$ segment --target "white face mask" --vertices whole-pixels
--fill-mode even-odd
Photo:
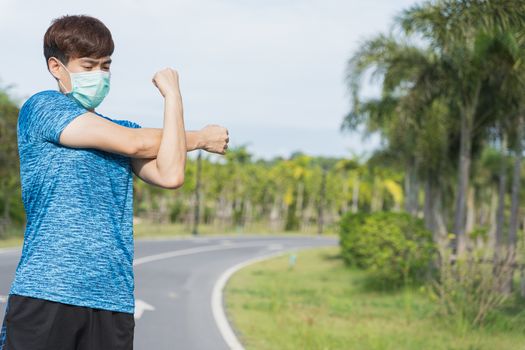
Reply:
[[[72,91],[65,94],[73,98],[85,108],[91,110],[98,106],[108,94],[110,89],[110,72],[100,70],[87,72],[81,72],[75,73],[71,72],[58,60],[65,69],[69,73],[72,87]],[[63,83],[59,79],[59,83],[67,90]]]

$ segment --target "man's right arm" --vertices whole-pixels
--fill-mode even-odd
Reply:
[[[156,158],[162,137],[163,128],[129,128],[110,121],[91,112],[86,112],[71,121],[60,134],[59,143],[72,148],[93,148],[134,158]],[[203,149],[209,152],[221,154],[225,154],[225,146],[229,141],[227,128],[213,124],[205,127],[201,130],[195,131],[185,130],[187,151],[192,151],[196,149]]]
[[[144,141],[140,134],[136,132],[137,129],[123,126],[101,117],[91,112],[87,112],[72,120],[59,135],[59,143],[65,146],[76,148],[91,148],[118,154],[125,156],[132,157],[139,153],[143,148]]]

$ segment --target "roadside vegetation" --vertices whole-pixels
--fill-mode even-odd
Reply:
[[[290,268],[290,254],[249,265],[233,275],[224,289],[227,315],[240,340],[247,350],[293,349],[390,350],[462,350],[523,349],[525,345],[525,316],[523,304],[504,307],[489,314],[490,321],[479,327],[473,327],[459,317],[443,317],[439,304],[431,296],[427,288],[413,286],[391,289],[372,283],[370,273],[357,267],[348,267],[345,263],[339,246],[296,251],[296,264]]]

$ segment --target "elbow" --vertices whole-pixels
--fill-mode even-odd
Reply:
[[[141,158],[144,154],[145,148],[146,150],[145,138],[142,137],[138,135],[136,135],[133,139],[129,146],[129,153],[131,157],[136,158]]]
[[[167,189],[173,189],[171,190],[177,189],[183,186],[184,182],[184,175],[179,175],[181,176],[176,176],[166,181],[163,187]]]

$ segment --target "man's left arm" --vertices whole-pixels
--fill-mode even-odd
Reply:
[[[209,152],[224,155],[226,150],[229,139],[227,129],[219,125],[211,124],[197,131],[186,131],[186,148],[188,152],[198,149],[202,149]],[[140,140],[140,144],[141,146],[133,156],[133,158],[156,158],[159,148],[163,130],[162,128],[137,128],[133,130]]]
[[[163,128],[149,128],[143,127],[141,128],[134,129],[134,131],[138,136],[141,140],[140,144],[142,145],[139,149],[133,156],[133,158],[156,158],[160,144],[162,136]],[[202,148],[201,147],[201,138],[200,131],[186,131],[186,148],[187,152]]]
[[[147,183],[155,186],[162,187],[162,182],[158,175],[154,161],[158,151],[163,130],[162,128],[136,128],[134,132],[140,132],[143,147],[131,158],[131,162],[133,173]],[[210,152],[224,155],[226,151],[229,138],[227,129],[218,125],[208,125],[202,129],[197,131],[186,131],[186,147],[188,152],[197,149],[202,149]]]

